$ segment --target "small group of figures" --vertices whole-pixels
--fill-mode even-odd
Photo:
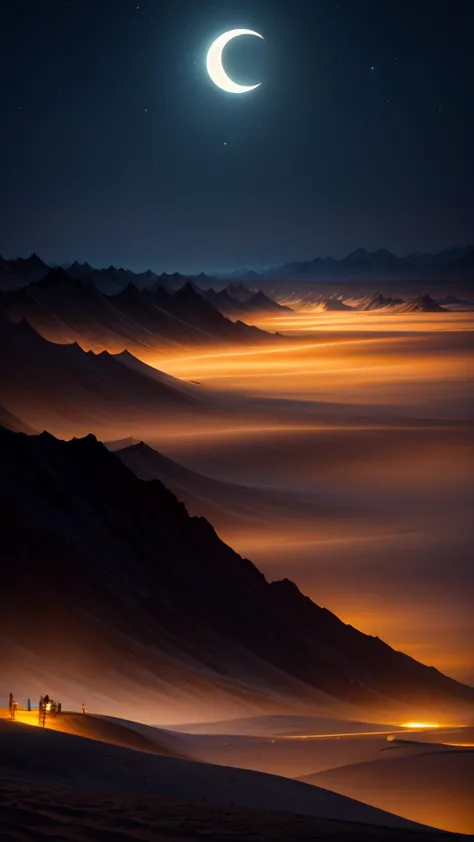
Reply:
[[[51,714],[53,715],[60,714],[62,709],[61,703],[53,701],[48,694],[40,697],[38,708],[39,724],[44,726],[47,715]],[[13,693],[10,693],[9,704],[10,720],[16,720],[16,713],[19,708],[18,704],[14,698]],[[30,712],[32,711],[31,700],[28,698],[27,707],[21,707],[20,710]],[[84,715],[86,712],[86,706],[83,702],[81,708]]]
[[[53,701],[49,696],[50,695],[40,696],[39,707],[39,722],[44,726],[46,719],[46,714],[53,714],[53,715],[61,713],[61,703]]]
[[[61,703],[53,701],[48,695],[40,697],[39,706],[40,711],[44,709],[48,712],[57,713],[61,713]]]
[[[57,714],[61,713],[61,703],[53,701],[48,695],[40,697],[38,709],[40,724],[44,724],[47,714]],[[29,698],[26,707],[21,707],[15,699],[13,693],[10,693],[9,700],[9,711],[11,720],[16,720],[17,710],[31,712],[33,709]]]

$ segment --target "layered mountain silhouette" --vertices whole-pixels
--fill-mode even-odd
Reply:
[[[396,299],[390,296],[385,296],[379,293],[378,294],[364,298],[361,302],[357,304],[356,309],[363,311],[369,311],[373,310],[397,307],[406,303],[401,299]]]
[[[0,290],[14,290],[38,281],[45,277],[50,272],[50,267],[45,263],[34,253],[27,258],[20,258],[13,260],[6,260],[0,256]]]
[[[171,706],[176,719],[186,711],[262,709],[344,703],[370,709],[441,709],[445,705],[474,704],[474,691],[342,623],[332,613],[309,600],[288,580],[271,583],[247,560],[222,543],[207,520],[190,517],[182,504],[158,481],[142,481],[92,436],[64,443],[48,434],[29,436],[0,429],[0,529],[4,566],[0,596],[2,623],[1,667],[19,693],[26,695],[33,679],[62,693],[66,704],[71,692],[86,692],[102,700],[102,710],[128,704],[148,718]]]
[[[87,285],[61,269],[54,269],[44,278],[21,289],[0,294],[0,312],[15,323],[25,319],[46,338],[58,342],[77,342],[87,349],[117,351],[126,349],[144,354],[153,349],[178,349],[189,346],[231,342],[257,342],[269,336],[265,333],[243,323],[228,320],[210,302],[205,300],[189,283],[173,294],[160,287],[154,291],[146,290],[141,291],[133,284],[129,283],[124,290],[115,295],[104,295],[93,285]]]
[[[253,525],[265,522],[269,528],[277,521],[281,523],[283,519],[291,518],[302,524],[314,515],[314,502],[301,494],[280,491],[269,488],[263,489],[215,479],[189,469],[152,448],[143,442],[118,441],[107,443],[107,447],[117,454],[120,458],[139,478],[144,480],[159,479],[164,485],[175,493],[178,499],[185,504],[190,514],[205,516],[218,530],[231,528],[235,530],[247,529]],[[323,505],[319,502],[318,509],[322,509]]]
[[[139,289],[155,289],[160,286],[170,291],[175,291],[190,282],[197,283],[203,290],[212,287],[217,279],[228,282],[231,296],[242,301],[246,300],[248,290],[242,284],[249,284],[254,288],[269,279],[292,280],[346,281],[351,280],[367,281],[371,279],[447,281],[451,278],[473,283],[474,263],[474,245],[463,247],[455,247],[435,253],[424,253],[414,252],[400,257],[383,248],[370,252],[363,248],[356,249],[345,257],[338,260],[331,257],[318,257],[309,261],[292,262],[259,271],[240,269],[211,275],[204,273],[194,276],[186,276],[179,273],[156,273],[150,269],[140,273],[113,266],[102,269],[95,268],[89,264],[76,261],[65,267],[68,273],[83,283],[109,295],[122,292],[130,282]],[[0,256],[0,290],[14,290],[40,280],[48,274],[50,267],[33,253],[29,258],[6,260]]]
[[[444,280],[455,277],[473,281],[474,261],[474,245],[463,248],[451,248],[435,254],[426,254],[414,253],[400,257],[383,248],[372,252],[359,248],[340,260],[329,257],[324,258],[318,257],[313,260],[289,263],[263,271],[253,278],[253,283],[258,283],[263,277],[290,280],[356,280],[365,281],[373,277],[381,279],[415,280],[419,279]],[[227,276],[233,280],[246,280],[246,269]]]
[[[0,391],[5,410],[23,422],[5,424],[14,429],[47,428],[73,434],[78,430],[103,429],[113,433],[117,424],[131,427],[164,420],[169,416],[177,420],[184,416],[189,417],[205,408],[210,414],[213,410],[213,401],[204,390],[195,385],[178,380],[143,363],[127,352],[113,355],[106,351],[98,353],[84,351],[78,344],[57,344],[44,339],[26,321],[16,325],[0,317]]]
[[[381,292],[371,293],[363,296],[336,294],[325,296],[319,293],[305,292],[295,292],[284,299],[297,310],[338,311],[357,311],[368,312],[377,310],[390,311],[401,313],[439,313],[446,312],[446,307],[442,304],[453,305],[463,305],[468,306],[469,302],[454,296],[447,296],[443,299],[437,301],[427,294],[405,299],[382,294]]]
[[[138,289],[151,288],[161,285],[171,291],[177,290],[187,282],[189,278],[178,273],[169,274],[165,273],[158,274],[150,269],[141,273],[136,273],[128,269],[112,266],[101,269],[95,268],[87,262],[81,263],[77,260],[72,263],[58,267],[67,271],[69,275],[81,281],[88,286],[92,286],[106,294],[116,294],[124,290],[129,283],[133,283]],[[0,290],[11,290],[19,288],[42,279],[50,272],[52,267],[40,259],[34,252],[30,257],[7,260],[0,256]],[[206,275],[201,275],[203,281],[209,280]]]
[[[245,322],[255,317],[262,317],[266,315],[277,315],[280,313],[291,312],[290,308],[282,305],[272,299],[261,290],[255,293],[251,293],[243,299],[236,298],[235,293],[231,286],[220,291],[216,291],[212,289],[201,291],[202,298],[209,302],[220,312],[227,317],[233,319],[239,319]]]
[[[402,304],[397,308],[399,312],[421,312],[426,313],[443,312],[444,308],[439,304],[429,295],[425,294]]]

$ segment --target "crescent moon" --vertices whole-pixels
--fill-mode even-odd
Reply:
[[[207,54],[206,65],[208,74],[216,86],[229,93],[240,94],[248,92],[259,87],[261,83],[255,85],[247,86],[237,84],[229,77],[224,68],[223,63],[223,51],[228,42],[242,35],[249,35],[257,37],[263,40],[263,36],[256,32],[245,29],[235,29],[224,33],[217,38],[211,46]]]

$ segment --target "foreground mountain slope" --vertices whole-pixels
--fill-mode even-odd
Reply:
[[[159,721],[190,720],[205,709],[209,718],[245,710],[268,710],[333,700],[373,709],[397,706],[440,710],[455,703],[474,704],[474,691],[360,633],[310,601],[289,580],[269,584],[261,573],[220,541],[211,526],[203,518],[190,518],[182,504],[158,481],[142,482],[92,436],[66,443],[45,434],[33,437],[1,430],[0,530],[5,568],[0,596],[4,641],[1,669],[28,696],[35,676],[52,683],[65,702],[84,688],[111,713],[132,706]]]
[[[185,504],[190,514],[203,516],[211,522],[218,531],[232,526],[235,530],[249,527],[253,522],[257,526],[265,522],[270,526],[277,520],[281,521],[291,518],[302,523],[314,514],[314,503],[302,494],[291,493],[270,489],[261,489],[215,479],[191,470],[165,456],[142,442],[116,446],[107,444],[139,478],[145,480],[158,479],[177,496],[179,500]]]

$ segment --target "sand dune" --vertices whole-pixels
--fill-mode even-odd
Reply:
[[[399,725],[390,726],[317,717],[268,716],[193,725],[178,725],[176,735],[182,739],[182,747],[190,756],[207,762],[259,771],[311,781],[313,775],[372,761],[389,761],[395,758],[406,758],[451,748],[441,743],[444,733],[442,729],[426,730],[401,729]],[[458,743],[464,744],[469,739],[469,728],[457,728],[454,733]]]
[[[355,721],[348,718],[336,718],[332,716],[305,716],[274,714],[275,715],[247,717],[216,721],[196,723],[187,723],[176,726],[176,730],[190,734],[216,735],[259,736],[297,736],[315,734],[376,731],[383,733],[395,729],[397,724],[378,723],[369,721]]]
[[[48,717],[47,729],[81,737],[92,740],[138,751],[171,757],[186,757],[186,753],[177,748],[181,741],[179,737],[171,738],[167,732],[156,728],[151,728],[115,718],[99,716],[92,716],[88,714],[63,712],[61,715]],[[38,720],[38,712],[26,713],[16,715],[19,722],[28,725],[36,725]]]
[[[244,807],[382,826],[409,829],[414,828],[411,822],[317,787],[275,776],[156,755],[124,748],[94,740],[19,724],[0,721],[0,778],[8,778],[13,782],[25,781],[33,783],[64,785],[144,795],[151,795],[216,805],[234,805]]]
[[[349,736],[342,734],[338,736],[330,733],[311,738],[292,738],[281,735],[241,735],[231,734],[209,735],[197,733],[186,736],[184,742],[188,756],[207,762],[229,767],[240,768],[279,775],[289,778],[299,778],[351,763],[376,760],[387,745],[386,737],[375,730]]]
[[[433,745],[411,747],[407,757],[405,748],[398,749],[395,744],[390,744],[384,760],[379,759],[322,772],[303,779],[309,782],[349,796],[389,811],[394,811],[422,823],[429,819],[430,824],[439,828],[460,833],[474,833],[474,814],[472,782],[474,778],[474,750],[449,748]],[[397,756],[399,752],[406,756]]]
[[[141,839],[151,842],[183,842],[198,839],[233,840],[240,842],[257,839],[261,842],[330,842],[366,842],[454,842],[463,838],[431,831],[406,830],[332,820],[327,820],[274,811],[251,809],[230,804],[220,807],[199,802],[145,795],[132,795],[109,791],[86,789],[40,783],[32,784],[0,779],[0,831],[5,842],[41,842],[57,840],[59,832],[62,842],[120,842]]]

